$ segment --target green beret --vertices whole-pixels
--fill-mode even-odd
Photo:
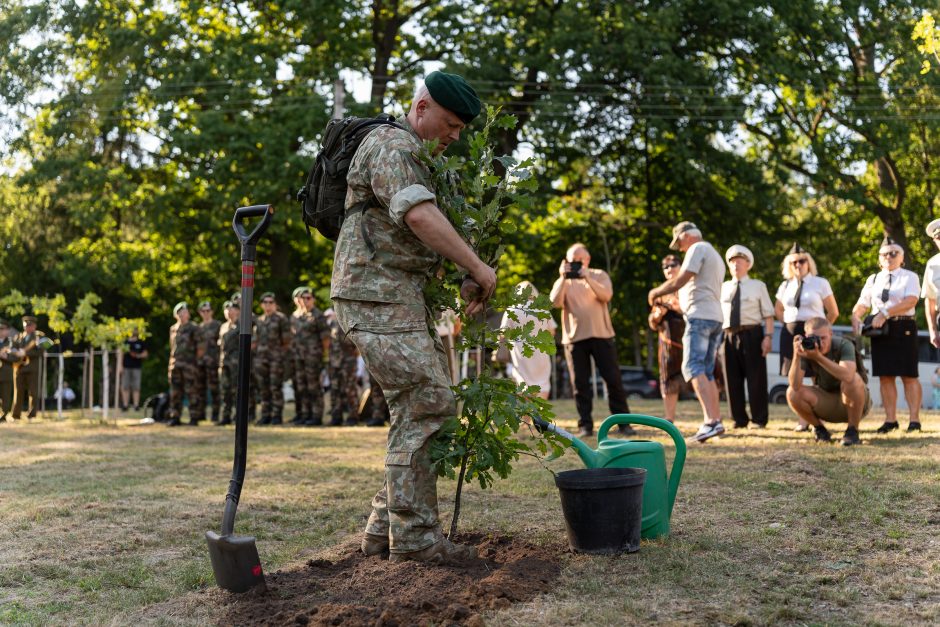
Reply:
[[[296,299],[305,293],[312,293],[311,287],[307,286],[300,286],[295,288],[292,294],[292,298]]]
[[[229,300],[225,300],[223,304],[223,309],[225,310],[229,309],[233,307],[233,302]]]
[[[240,301],[241,297],[241,293],[240,292],[236,292],[235,294],[234,292],[230,299],[233,303],[234,302]]]
[[[211,305],[209,301],[205,300],[207,301],[202,301],[199,305],[198,309],[211,309]]]
[[[433,100],[458,116],[464,123],[469,124],[481,112],[481,102],[473,88],[459,75],[435,71],[425,77],[425,85]]]
[[[174,306],[173,310],[173,314],[175,315],[179,313],[179,311],[184,309],[188,310],[188,306],[186,302],[185,301],[181,301]]]
[[[260,300],[262,301],[267,298],[269,298],[276,301],[276,298],[273,292],[266,292],[262,294],[261,293]]]

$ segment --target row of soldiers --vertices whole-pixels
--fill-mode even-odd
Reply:
[[[295,289],[292,295],[296,308],[290,317],[279,311],[274,294],[266,291],[260,299],[263,316],[253,316],[252,350],[253,380],[249,392],[249,419],[261,425],[282,424],[284,407],[283,384],[289,378],[293,383],[296,413],[292,423],[300,425],[315,426],[324,424],[324,387],[322,381],[325,363],[330,381],[331,404],[330,425],[342,425],[345,412],[347,425],[359,424],[358,350],[346,337],[329,309],[323,313],[317,308],[311,287],[302,286]],[[170,328],[169,382],[170,386],[169,425],[180,425],[183,396],[189,399],[190,424],[196,424],[205,418],[207,394],[212,396],[212,421],[222,425],[231,424],[236,395],[239,346],[240,296],[236,294],[224,304],[226,319],[224,323],[214,319],[211,304],[204,300],[197,309],[203,321],[198,326],[191,321],[187,304],[181,301],[173,308],[177,323]],[[366,424],[372,426],[384,425],[386,419],[384,399],[378,386],[373,380],[371,390],[373,411]],[[260,397],[260,417],[256,412],[256,397]]]
[[[22,316],[23,331],[11,337],[12,329],[6,320],[0,319],[0,422],[5,422],[12,409],[12,419],[20,419],[25,400],[29,399],[28,418],[35,418],[37,413],[40,382],[41,360],[44,344],[47,340],[42,332],[37,330],[37,320],[33,315]]]

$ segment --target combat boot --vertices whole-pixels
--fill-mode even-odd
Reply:
[[[322,426],[323,422],[322,417],[316,416],[311,416],[302,424],[305,426]]]
[[[476,548],[471,546],[452,543],[447,538],[443,538],[436,543],[419,551],[404,553],[391,553],[388,560],[393,563],[399,563],[411,560],[415,561],[432,563],[441,565],[446,564],[456,564],[476,559],[478,554]]]
[[[389,553],[389,539],[387,535],[383,536],[367,533],[365,533],[361,544],[361,552],[367,556],[381,555]]]
[[[358,418],[354,417],[348,417],[345,423],[346,426],[358,426],[359,422]]]
[[[372,418],[366,422],[365,425],[371,427],[380,427],[384,426],[386,421],[381,418]]]
[[[267,425],[271,424],[271,418],[270,416],[262,415],[258,421],[257,422],[258,425]]]
[[[214,423],[218,423],[219,421],[219,409],[214,406],[213,405],[213,409],[211,417],[211,421]]]
[[[271,417],[270,424],[273,425],[282,425],[282,418],[281,414],[277,414]]]
[[[291,424],[299,426],[306,424],[307,419],[304,414],[298,412],[291,420]]]
[[[224,416],[220,421],[215,424],[218,426],[225,426],[233,423],[230,417],[226,416]]]
[[[167,426],[172,427],[179,426],[182,424],[178,416],[174,416],[167,422]]]

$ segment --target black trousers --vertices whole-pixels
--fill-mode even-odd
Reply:
[[[619,364],[613,339],[588,338],[565,346],[565,355],[571,377],[574,384],[576,405],[579,416],[578,426],[593,429],[592,413],[593,395],[591,376],[591,358],[593,358],[598,372],[607,385],[610,414],[630,413],[620,374]]]
[[[745,382],[751,409],[751,419],[755,424],[766,425],[768,420],[768,383],[766,359],[762,354],[761,343],[764,336],[763,328],[759,326],[732,334],[725,333],[723,344],[725,368],[726,388],[732,415],[735,425],[746,426],[749,422],[745,398]]]

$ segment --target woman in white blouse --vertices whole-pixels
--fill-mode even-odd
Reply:
[[[825,317],[832,324],[838,317],[838,309],[831,286],[827,280],[817,275],[817,268],[812,256],[798,244],[794,243],[782,264],[783,281],[776,292],[775,316],[783,325],[778,349],[780,357],[780,374],[786,376],[789,370],[793,352],[793,336],[804,335],[804,322],[815,317]],[[801,419],[795,430],[804,431],[809,430],[809,425]]]
[[[517,382],[540,387],[539,397],[548,399],[551,387],[552,356],[537,350],[529,357],[524,356],[521,342],[514,342],[511,346],[512,376]],[[534,333],[544,330],[553,333],[557,330],[557,325],[552,317],[541,320],[523,308],[512,308],[517,320],[514,320],[505,312],[501,322],[501,328],[512,328],[523,327],[529,322],[534,323]],[[515,286],[516,293],[521,293],[527,288],[531,288],[529,295],[529,302],[535,299],[539,293],[535,287],[528,281],[523,281]]]
[[[904,250],[890,238],[886,236],[879,250],[880,272],[869,276],[852,311],[852,325],[855,333],[869,329],[877,330],[871,335],[872,375],[879,378],[882,400],[886,416],[885,422],[877,429],[877,433],[887,433],[898,428],[896,378],[900,376],[903,383],[905,398],[911,413],[907,432],[920,431],[919,411],[922,399],[922,389],[918,376],[918,333],[914,316],[920,290],[918,274],[903,268]]]

